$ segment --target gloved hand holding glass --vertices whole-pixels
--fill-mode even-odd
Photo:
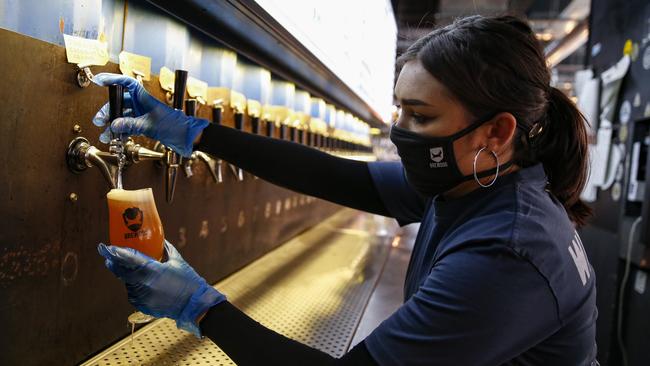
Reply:
[[[194,270],[182,257],[173,245],[165,240],[164,246],[168,261],[160,262],[155,260],[134,249],[126,247],[107,246],[101,242],[98,247],[98,251],[105,259],[105,266],[126,284],[129,302],[140,311],[146,314],[157,317],[166,317],[176,320],[177,327],[192,333],[200,338],[201,334],[196,319],[213,306],[226,300],[225,296],[211,286],[201,277]]]
[[[184,157],[190,157],[193,147],[193,142],[204,128],[208,126],[209,122],[203,119],[187,116],[181,111],[173,109],[150,95],[136,79],[118,74],[101,73],[93,76],[93,82],[100,86],[106,86],[114,84],[122,85],[127,91],[124,96],[124,117],[115,119],[100,136],[100,141],[106,143],[110,142],[110,131],[117,135],[123,134],[128,135],[142,135],[157,140],[176,151]],[[97,113],[93,119],[93,123],[98,126],[106,126],[109,121],[109,106],[107,102]]]

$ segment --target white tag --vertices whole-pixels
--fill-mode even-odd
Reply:
[[[141,80],[149,81],[151,73],[151,58],[123,51],[119,55],[119,64],[121,72],[126,75],[136,78],[139,76],[143,79]]]
[[[66,52],[67,61],[84,67],[96,65],[101,66],[105,65],[109,59],[107,43],[98,40],[90,39],[63,34]]]
[[[187,82],[187,89],[188,95],[192,98],[196,98],[201,104],[205,104],[207,97],[208,84],[205,82],[198,79],[192,77],[188,77]]]
[[[175,73],[168,68],[164,66],[160,69],[159,77],[159,81],[162,89],[170,92],[174,92],[175,74]]]

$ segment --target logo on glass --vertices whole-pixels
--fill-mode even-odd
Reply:
[[[131,230],[131,231],[136,232],[142,227],[143,223],[143,212],[137,207],[132,207],[124,210],[122,217],[124,221],[125,226]]]

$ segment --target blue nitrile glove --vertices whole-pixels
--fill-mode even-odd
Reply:
[[[210,123],[206,120],[187,116],[181,111],[173,109],[150,95],[140,83],[134,78],[117,74],[101,73],[93,77],[93,82],[100,86],[108,86],[114,84],[122,85],[125,89],[123,118],[116,118],[100,137],[100,141],[108,143],[111,139],[109,128],[114,134],[143,135],[161,142],[185,157],[190,157],[193,147],[193,141],[204,128]],[[109,106],[107,102],[97,113],[93,119],[93,123],[98,126],[106,126],[109,116]]]
[[[225,296],[211,286],[188,265],[172,244],[165,240],[164,246],[169,259],[163,264],[140,252],[129,247],[107,246],[101,242],[98,246],[99,253],[106,259],[105,263],[106,267],[125,283],[128,294],[128,301],[141,312],[156,317],[166,317],[176,320],[177,327],[201,337],[200,330],[196,322],[197,318],[213,306],[226,300]]]

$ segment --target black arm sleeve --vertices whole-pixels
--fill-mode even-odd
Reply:
[[[288,338],[265,327],[255,321],[227,301],[225,301],[216,305],[209,310],[199,324],[202,334],[206,336],[216,344],[239,366],[256,365],[305,365],[318,366],[325,365],[329,366],[342,365],[373,366],[377,365],[366,348],[365,343],[361,342],[346,354],[338,359],[318,350]]]
[[[340,158],[300,144],[244,132],[224,126],[212,124],[203,130],[202,137],[196,149],[225,160],[259,177],[277,185],[339,204],[368,212],[387,216],[391,216],[384,206],[371,177],[367,163],[348,159]]]

